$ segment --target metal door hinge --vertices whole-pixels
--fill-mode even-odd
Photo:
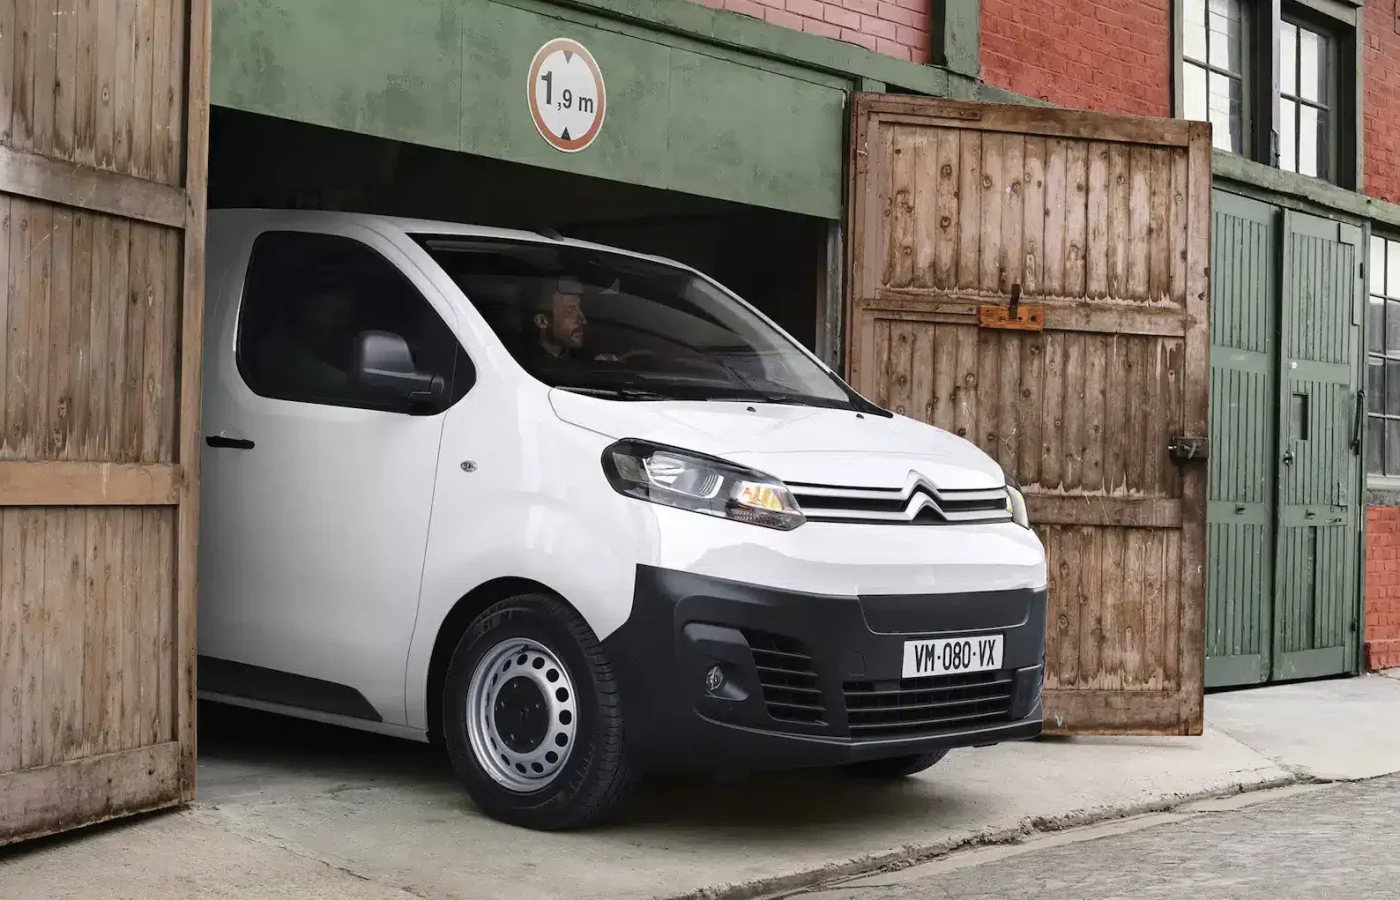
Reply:
[[[1173,436],[1170,441],[1168,447],[1169,452],[1174,459],[1185,461],[1204,460],[1209,458],[1209,438],[1194,436]]]

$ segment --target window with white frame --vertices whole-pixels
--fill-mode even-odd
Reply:
[[[1212,122],[1216,148],[1293,172],[1354,188],[1356,180],[1356,40],[1360,6],[1339,0],[1285,0],[1280,5],[1266,0],[1177,0],[1178,70],[1175,111],[1182,118]]]
[[[1366,393],[1367,407],[1366,461],[1368,475],[1400,478],[1400,241],[1373,235],[1370,242],[1368,343]]]

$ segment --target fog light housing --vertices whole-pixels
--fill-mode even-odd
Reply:
[[[708,670],[705,677],[705,686],[708,693],[713,694],[719,694],[725,686],[726,680],[723,670],[720,666],[715,665]]]

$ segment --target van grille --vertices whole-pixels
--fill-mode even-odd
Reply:
[[[1012,517],[1007,505],[1008,499],[1005,488],[969,490],[939,490],[914,473],[903,488],[878,488],[833,486],[787,482],[789,487],[808,521],[904,525],[978,524],[1010,521]]]
[[[1014,676],[1008,671],[994,671],[876,682],[844,682],[843,689],[852,738],[874,738],[921,734],[1010,718]]]
[[[770,716],[777,721],[819,725],[825,723],[825,707],[811,656],[803,645],[795,640],[763,632],[745,631],[744,635],[749,644],[757,670],[765,704]]]

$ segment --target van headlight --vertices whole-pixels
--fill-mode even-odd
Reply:
[[[1014,522],[1024,528],[1030,529],[1027,504],[1023,493],[1016,484],[1008,479],[1006,486],[1007,498],[1007,508]]]
[[[634,440],[624,440],[610,446],[603,454],[603,468],[611,484],[619,493],[636,499],[784,531],[792,530],[805,523],[805,518],[787,487],[778,479],[716,458]]]

